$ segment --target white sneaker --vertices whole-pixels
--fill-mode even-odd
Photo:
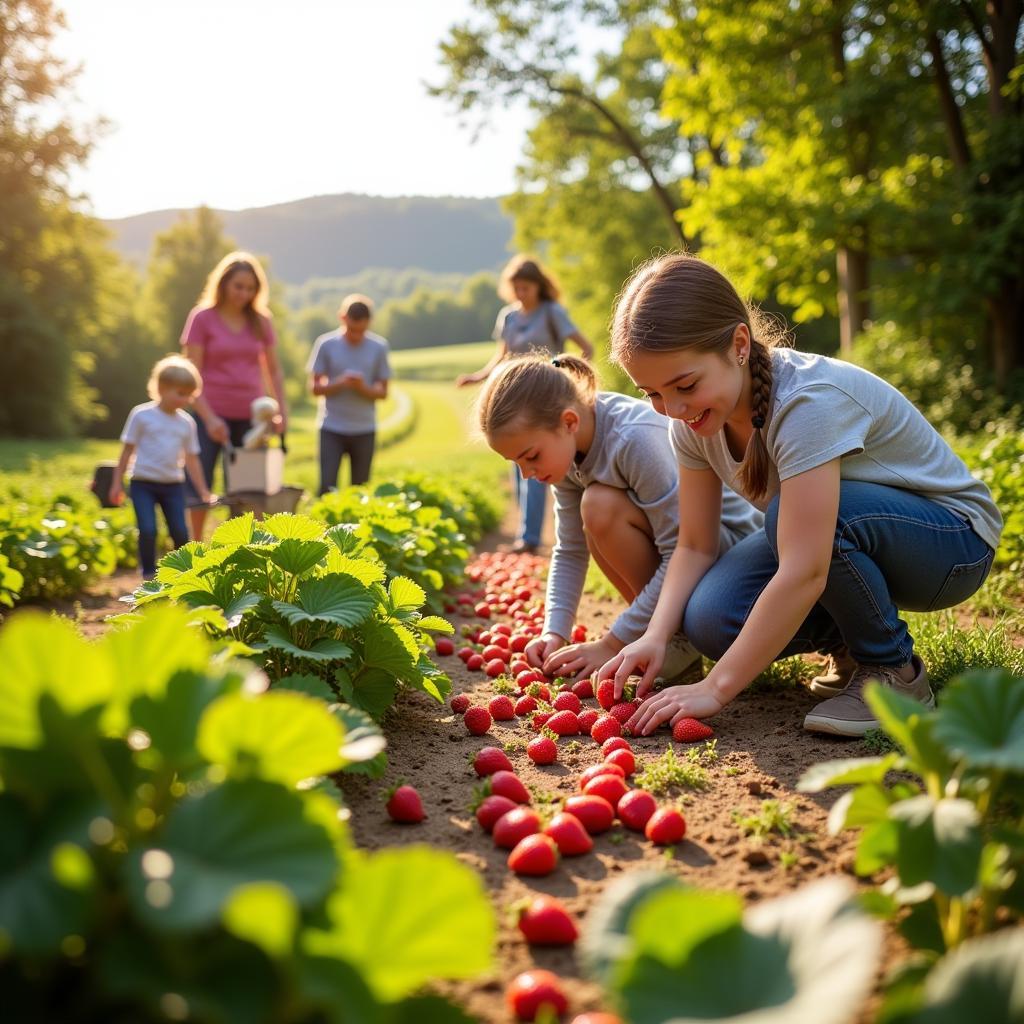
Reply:
[[[681,631],[674,634],[670,639],[667,646],[665,660],[654,685],[662,686],[675,684],[693,670],[694,666],[701,666],[701,654],[686,638]]]

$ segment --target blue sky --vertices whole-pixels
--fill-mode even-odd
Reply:
[[[90,197],[95,214],[114,218],[153,209],[199,205],[236,209],[326,193],[498,195],[511,189],[529,118],[524,108],[500,112],[500,123],[473,142],[448,105],[427,95],[423,81],[441,81],[438,44],[448,27],[470,14],[465,0],[92,0],[59,0],[69,25],[55,49],[82,69],[73,112],[78,119],[102,115],[111,123],[85,168],[76,173],[72,184]]]

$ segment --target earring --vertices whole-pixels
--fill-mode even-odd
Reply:
[[[746,358],[743,354],[738,357],[738,365],[742,367],[745,364]]]

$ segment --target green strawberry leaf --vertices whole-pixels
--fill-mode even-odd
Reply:
[[[957,677],[944,689],[935,724],[935,738],[956,757],[964,760],[970,767],[1024,774],[1024,683],[1003,669],[988,669],[969,672]]]

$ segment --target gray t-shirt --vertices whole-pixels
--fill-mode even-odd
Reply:
[[[135,445],[134,460],[131,477],[138,480],[165,483],[183,482],[184,478],[183,466],[185,454],[199,454],[198,434],[195,420],[181,409],[168,413],[161,409],[156,401],[136,405],[130,412],[120,437],[121,442]]]
[[[348,371],[358,371],[361,375],[368,386],[390,379],[392,375],[388,359],[388,345],[387,340],[369,331],[358,344],[349,343],[339,329],[317,337],[308,362],[308,370],[313,375],[324,375],[331,379]],[[354,435],[373,433],[376,429],[376,401],[366,397],[350,388],[346,388],[334,394],[321,398],[318,427],[337,433]]]
[[[986,486],[972,476],[962,461],[905,395],[869,371],[844,361],[787,349],[777,349],[772,353],[773,381],[765,439],[770,459],[770,473],[767,493],[753,503],[763,510],[780,489],[780,482],[839,458],[841,478],[884,485],[916,493],[963,516],[986,543],[997,548],[1003,521]],[[709,437],[698,436],[680,420],[672,420],[671,439],[681,464],[694,469],[711,468],[724,483],[743,493],[737,474],[740,464],[731,456],[724,430]]]
[[[668,437],[669,421],[644,402],[615,392],[600,392],[595,405],[595,433],[588,452],[563,480],[553,485],[555,513],[555,538],[547,585],[545,630],[569,638],[581,597],[589,560],[581,512],[582,495],[589,484],[599,483],[625,490],[629,498],[648,518],[661,560],[658,570],[631,605],[617,619],[610,630],[626,644],[643,636],[657,603],[668,562],[676,546],[678,535],[678,465]],[[763,517],[755,508],[730,490],[723,487],[721,552],[763,525]]]
[[[522,311],[517,302],[506,306],[497,315],[494,333],[495,340],[505,340],[510,355],[523,355],[533,350],[544,350],[553,355],[563,352],[565,340],[577,332],[564,307],[557,302],[545,301],[529,313]]]

